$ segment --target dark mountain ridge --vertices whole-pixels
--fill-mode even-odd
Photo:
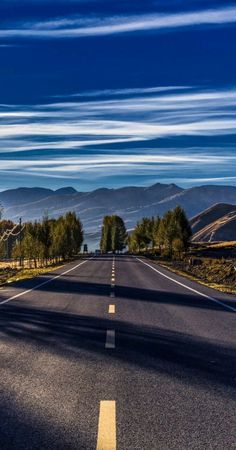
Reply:
[[[50,189],[39,187],[34,187],[30,188],[24,187],[18,187],[20,188],[12,189],[0,192],[0,201],[2,205],[8,207],[11,205],[19,204],[19,202],[23,204],[33,202],[53,196],[58,195],[70,195],[74,193],[79,193],[75,189],[71,187],[61,188],[55,191]]]

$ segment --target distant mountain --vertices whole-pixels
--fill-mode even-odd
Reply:
[[[20,187],[20,188],[8,190],[0,192],[0,201],[2,205],[8,207],[21,204],[26,204],[40,200],[42,200],[48,197],[52,197],[56,195],[70,195],[78,192],[74,188],[70,187],[61,188],[55,191],[49,189],[36,187],[30,188]]]
[[[55,191],[53,191],[53,194],[58,195],[69,195],[77,193],[77,191],[72,187],[64,187],[66,188],[61,188]]]
[[[189,189],[183,189],[173,184],[165,184],[157,183],[149,187],[125,187],[117,189],[111,189],[103,188],[88,192],[78,192],[74,188],[68,187],[54,191],[49,189],[39,188],[22,188],[0,192],[0,202],[4,208],[4,217],[15,221],[22,217],[23,221],[41,219],[45,211],[51,217],[56,217],[70,210],[75,211],[79,216],[83,222],[85,231],[89,241],[98,242],[98,238],[103,216],[107,214],[120,214],[124,219],[128,229],[132,229],[137,221],[146,216],[161,215],[169,209],[177,205],[181,205],[186,211],[189,218],[195,215],[217,203],[225,203],[236,204],[236,187],[228,186],[202,186]]]
[[[0,201],[3,206],[7,208],[8,208],[15,205],[24,204],[37,201],[38,200],[42,199],[54,194],[54,191],[50,190],[51,189],[40,188],[34,187],[36,188],[27,188],[21,187],[19,188],[0,192]]]
[[[178,194],[171,198],[164,199],[161,203],[162,210],[164,210],[175,207],[177,203],[182,206],[185,210],[188,217],[192,217],[196,215],[202,211],[208,208],[217,203],[225,203],[236,204],[236,187],[232,186],[205,185],[204,185],[202,186],[194,187],[189,189],[183,190]]]
[[[195,234],[202,230],[206,227],[210,226],[212,223],[233,212],[236,212],[236,205],[222,203],[218,203],[205,210],[199,214],[193,217],[190,221],[193,233]]]

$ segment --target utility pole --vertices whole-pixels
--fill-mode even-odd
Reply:
[[[20,217],[19,221],[19,225],[20,229],[19,234],[19,241],[20,257],[19,259],[20,263],[20,268],[22,265],[22,220]]]

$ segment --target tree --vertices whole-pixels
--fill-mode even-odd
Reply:
[[[158,241],[158,231],[160,223],[160,217],[151,217],[153,218],[144,217],[141,221],[137,222],[137,223],[132,233],[130,234],[128,242],[130,252],[131,251],[140,251],[143,249],[147,250],[151,246],[153,251]]]
[[[110,216],[105,216],[103,220],[102,230],[100,244],[101,251],[105,253],[111,251],[115,252],[118,251],[122,251],[125,247],[127,243],[127,234],[125,225],[122,218],[116,215]]]
[[[176,237],[182,241],[183,249],[185,251],[187,250],[189,245],[190,239],[192,235],[192,230],[188,220],[184,211],[180,206],[177,206],[173,211],[173,218],[175,225],[175,229]]]
[[[112,250],[113,252],[117,251],[121,251],[126,247],[127,243],[127,233],[126,228],[124,222],[122,218],[118,216],[112,216],[111,238],[111,244]]]
[[[142,239],[142,235],[140,232],[138,224],[137,225],[133,231],[129,236],[128,242],[129,250],[129,251],[134,252],[138,251],[139,252],[140,252],[142,245],[143,240]]]
[[[83,241],[83,229],[82,224],[74,212],[68,212],[65,216],[63,221],[64,223],[64,234],[66,241],[66,245],[67,249],[66,253],[68,257],[72,257],[72,256],[77,254],[80,252],[82,243]]]
[[[43,257],[46,261],[49,259],[50,253],[50,249],[52,244],[51,227],[51,223],[47,215],[46,214],[43,218],[39,231],[39,239],[43,247]]]
[[[103,220],[102,233],[101,235],[100,248],[102,252],[106,253],[112,250],[112,235],[111,237],[112,221],[111,216],[105,216]]]
[[[149,219],[147,218],[143,218],[139,223],[138,221],[132,235],[133,243],[136,243],[136,247],[139,252],[142,249],[147,249],[148,246],[151,241],[150,234],[150,226]]]
[[[74,212],[68,212],[66,215],[61,217],[55,221],[51,223],[51,230],[52,238],[51,253],[53,257],[62,256],[63,259],[69,258],[76,255],[80,252],[83,239],[83,229],[82,224],[79,219]]]
[[[157,216],[154,220],[152,234],[152,247],[155,248],[157,246],[159,249],[160,251],[160,245],[158,237],[161,220],[159,216]]]
[[[184,251],[184,246],[183,241],[179,238],[174,238],[172,245],[173,253],[174,256],[180,259]]]
[[[166,212],[160,222],[158,233],[158,241],[159,241],[162,252],[163,253],[168,256],[172,256],[172,246],[173,240],[175,236],[176,231],[175,228],[175,224],[173,218],[173,210],[172,212],[171,210]]]
[[[21,248],[22,246],[23,257],[28,259],[29,261],[33,260],[35,268],[37,267],[37,260],[45,258],[45,249],[41,238],[42,236],[41,224],[37,222],[30,222],[26,224],[25,228]],[[15,248],[15,254],[18,252]],[[20,248],[19,251],[19,256],[21,256],[20,253]]]

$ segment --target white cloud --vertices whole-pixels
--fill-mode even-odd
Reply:
[[[209,166],[229,163],[234,164],[236,160],[232,155],[227,157],[223,156],[209,155],[208,154],[200,155],[196,153],[190,154],[185,153],[183,154],[159,154],[158,149],[155,155],[144,154],[128,155],[117,154],[111,155],[107,155],[99,154],[95,156],[83,155],[74,157],[48,158],[40,160],[33,159],[25,160],[1,160],[0,172],[8,172],[22,171],[25,173],[33,173],[48,175],[73,176],[79,173],[92,172],[100,172],[109,169],[110,173],[120,172],[120,170],[132,172],[132,170],[139,171],[157,168],[160,170],[165,170],[170,167],[187,165],[185,167],[193,166],[200,167],[204,158],[204,164]]]
[[[166,30],[190,27],[196,27],[232,24],[236,22],[236,6],[224,8],[201,10],[190,12],[183,12],[175,14],[167,14],[159,13],[134,16],[130,15],[126,16],[108,17],[74,17],[56,18],[50,21],[36,22],[15,27],[0,30],[0,36],[6,38],[16,37],[23,38],[70,38],[94,36],[101,36],[114,34]]]
[[[89,101],[78,100],[73,102],[62,102],[28,107],[24,106],[17,107],[2,105],[0,112],[1,123],[0,136],[2,143],[0,152],[48,149],[69,149],[103,145],[144,141],[166,137],[197,135],[207,136],[236,134],[236,89],[212,91],[202,91],[192,88],[184,92],[180,90],[174,94],[159,91],[157,86],[155,94],[150,95],[148,89],[138,97],[140,91],[136,89],[136,96],[132,93],[129,98],[114,98],[107,100],[100,99]]]
[[[220,181],[222,183],[231,182],[235,182],[236,178],[235,176],[231,176],[213,177],[209,177],[205,176],[207,177],[197,178],[189,178],[191,179],[183,178],[179,179],[180,182],[191,183],[191,184],[196,183],[217,183],[217,185]]]
[[[72,98],[95,97],[118,96],[136,95],[143,94],[156,93],[181,90],[189,89],[189,86],[157,86],[159,87],[141,88],[135,88],[113,89],[109,89],[99,90],[87,91],[73,94],[69,95],[56,96],[54,97],[61,98]]]
[[[236,134],[236,89],[211,91],[203,90],[194,87],[173,92],[159,90],[157,86],[154,93],[147,89],[121,90],[118,99],[116,91],[111,92],[109,100],[103,100],[102,95],[89,101],[81,97],[75,101],[69,101],[32,106],[0,105],[1,126],[0,131],[0,167],[1,177],[18,176],[44,177],[73,180],[103,179],[110,176],[144,176],[148,174],[155,178],[156,174],[161,174],[162,178],[174,173],[194,174],[197,183],[212,182],[221,183],[224,176],[225,181],[233,182],[233,178],[229,176],[236,164],[235,148],[231,146],[226,151],[220,143],[218,148],[213,146],[206,148],[189,147],[188,149],[174,148],[161,148],[162,141],[157,138],[172,138],[178,136],[216,136]],[[15,151],[14,160],[7,155]],[[119,151],[117,144],[122,144]],[[149,141],[156,140],[155,145]],[[22,159],[22,151],[26,153]],[[219,177],[219,166],[221,173]]]
[[[103,136],[109,136],[115,139],[119,136],[123,138],[127,137],[129,142],[130,139],[139,138],[139,140],[144,140],[170,136],[206,135],[205,136],[228,134],[236,134],[236,119],[219,119],[217,120],[209,120],[192,122],[181,124],[152,124],[143,122],[111,120],[88,120],[68,122],[47,123],[39,122],[2,125],[0,131],[0,138],[24,137],[33,136],[78,136],[80,135],[89,137],[94,136],[102,137]]]

